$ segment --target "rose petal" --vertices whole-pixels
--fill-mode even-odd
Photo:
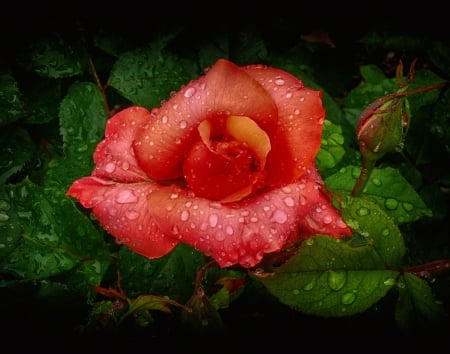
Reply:
[[[214,258],[222,268],[237,264],[251,268],[260,262],[264,254],[281,250],[288,243],[294,243],[299,237],[304,238],[320,233],[324,233],[339,237],[350,232],[323,192],[319,192],[320,185],[316,184],[318,175],[313,172],[304,175],[298,182],[249,198],[238,203],[224,204],[197,197],[176,186],[163,187],[149,195],[149,200],[152,206],[151,214],[162,231],[181,241],[190,245]],[[302,220],[311,210],[315,213],[310,219]]]
[[[139,166],[135,157],[132,145],[136,132],[145,128],[153,118],[148,110],[142,107],[135,106],[123,110],[119,112],[107,121],[105,132],[105,139],[99,143],[94,153],[94,161],[97,165],[92,175],[102,178],[123,182],[136,182],[148,179],[145,173]]]
[[[158,190],[158,185],[151,183],[120,184],[94,177],[84,177],[74,182],[67,192],[68,196],[76,197],[85,208],[93,208],[92,212],[100,223],[112,236],[135,252],[150,258],[159,258],[171,251],[179,243],[176,239],[166,236],[155,223],[151,216],[150,210],[154,207],[148,201],[148,196]]]
[[[298,236],[288,241],[288,243],[295,243],[299,239],[303,240],[317,234],[322,234],[338,238],[345,236],[350,236],[352,233],[351,229],[345,224],[339,212],[332,204],[329,196],[324,188],[324,184],[322,179],[315,167],[311,167],[307,171],[299,180],[297,187],[302,191],[299,195],[299,202],[300,206],[298,210],[299,223],[298,226]]]
[[[218,119],[228,115],[245,116],[251,118],[270,136],[276,126],[277,116],[277,108],[270,95],[253,79],[236,65],[222,58],[208,71],[206,75],[190,83],[171,98],[161,107],[156,118],[148,128],[143,130],[137,134],[134,148],[140,165],[147,175],[157,180],[175,179],[182,176],[182,164],[184,153],[198,138],[197,126],[205,119]]]
[[[250,65],[242,69],[254,78],[271,96],[277,105],[278,113],[278,128],[275,136],[271,136],[272,147],[267,159],[268,185],[278,186],[286,183],[290,183],[298,178],[313,164],[320,147],[325,111],[322,105],[321,92],[304,87],[303,83],[291,74],[281,70],[260,65]]]
[[[230,202],[239,200],[247,196],[259,187],[259,182],[263,180],[266,157],[270,149],[270,140],[266,133],[251,119],[241,116],[230,116],[215,127],[209,120],[202,121],[198,127],[201,140],[195,143],[186,155],[183,164],[183,173],[189,188],[198,196],[223,202]]]

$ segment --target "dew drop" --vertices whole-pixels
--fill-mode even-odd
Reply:
[[[181,129],[185,129],[187,126],[187,121],[183,120],[181,122],[180,120],[179,126]]]
[[[196,90],[194,89],[196,88],[191,87],[187,89],[184,93],[184,97],[189,98],[193,96]]]
[[[169,119],[168,120],[168,116],[166,115],[165,115],[161,118],[161,122],[164,124],[167,124]]]
[[[311,246],[315,243],[314,242],[313,238],[309,238],[305,241],[306,245]]]
[[[132,190],[130,190],[124,189],[126,190],[121,190],[117,195],[115,199],[117,203],[122,204],[132,203],[136,203],[138,200],[137,196],[134,194]]]
[[[312,290],[315,287],[316,283],[316,278],[314,278],[302,288],[304,289],[302,290],[308,291]]]
[[[210,215],[209,216],[209,225],[214,228],[215,227],[217,226],[218,222],[218,215],[216,214],[212,214]]]
[[[383,229],[382,234],[383,236],[387,236],[391,233],[390,232],[389,228],[384,228],[386,229]]]
[[[180,216],[181,221],[186,221],[188,220],[190,215],[189,211],[185,210],[184,209]]]
[[[231,236],[232,235],[234,234],[234,230],[232,226],[228,225],[225,230],[227,234]]]
[[[360,216],[366,216],[370,214],[370,210],[364,207],[362,207],[357,210],[357,214]]]
[[[332,216],[328,215],[326,215],[325,217],[324,215],[323,222],[325,224],[330,224],[333,220]]]
[[[275,211],[272,217],[274,221],[280,224],[284,224],[287,221],[288,217],[286,213],[282,210],[279,210],[279,209]]]
[[[377,178],[373,178],[372,181],[373,184],[378,187],[382,185],[382,182]]]
[[[112,162],[110,162],[105,165],[105,171],[108,173],[110,173],[114,172],[116,168],[116,164]]]
[[[383,283],[384,285],[391,286],[395,284],[395,279],[391,278],[386,279]]]
[[[407,202],[403,202],[402,204],[402,208],[403,207],[405,211],[409,212],[413,210],[414,206],[411,203]]]
[[[136,220],[140,215],[140,213],[138,211],[134,210],[127,210],[125,214],[126,218],[130,220]]]
[[[387,198],[384,203],[386,208],[390,210],[394,210],[397,209],[398,205],[398,201],[392,198]]]
[[[276,85],[281,86],[285,84],[285,81],[281,78],[276,78],[274,82]]]
[[[293,207],[295,204],[295,202],[293,198],[291,197],[287,197],[283,199],[284,202],[286,206],[291,207]]]
[[[290,98],[293,96],[292,92],[287,92],[285,97],[289,99]]]
[[[125,160],[122,164],[122,169],[124,170],[128,170],[130,166],[130,164],[126,161]]]
[[[337,291],[341,289],[345,284],[347,279],[347,273],[343,271],[329,271],[328,278],[328,284],[331,289]]]
[[[356,299],[356,295],[354,293],[348,292],[343,295],[341,299],[342,304],[347,305],[351,305]]]

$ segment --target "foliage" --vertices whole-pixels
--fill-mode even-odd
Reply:
[[[79,327],[81,337],[110,333],[151,335],[157,339],[193,332],[231,332],[242,337],[246,327],[279,326],[289,333],[307,329],[329,328],[344,334],[350,323],[360,322],[367,330],[382,333],[381,326],[406,336],[420,332],[439,333],[448,325],[450,289],[450,260],[448,212],[450,173],[449,122],[450,100],[448,86],[408,96],[411,122],[402,149],[380,157],[361,195],[350,196],[361,169],[361,159],[355,129],[358,117],[369,104],[383,95],[397,91],[395,68],[401,59],[407,65],[417,60],[415,76],[408,89],[446,82],[450,76],[450,45],[440,38],[424,39],[416,34],[369,29],[348,38],[338,38],[332,46],[316,33],[308,37],[287,20],[284,25],[261,29],[256,26],[216,27],[212,32],[179,25],[118,33],[110,27],[88,27],[67,32],[41,31],[13,48],[0,67],[0,200],[0,289],[2,300],[17,311],[32,311],[43,306],[42,319],[50,312],[69,307],[70,325]],[[307,240],[287,262],[270,269],[218,269],[213,266],[203,267],[209,261],[194,249],[181,245],[163,259],[145,259],[116,244],[86,211],[65,195],[69,183],[92,172],[92,152],[102,138],[107,118],[119,109],[132,105],[156,107],[184,84],[197,77],[221,56],[240,64],[263,63],[285,69],[303,80],[305,84],[322,90],[327,114],[317,165],[346,221],[354,231],[354,237],[340,241],[321,235]],[[37,320],[24,324],[8,315],[14,326],[36,326]],[[263,324],[258,323],[258,314],[264,314]]]

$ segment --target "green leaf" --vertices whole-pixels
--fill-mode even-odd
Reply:
[[[386,269],[384,262],[374,247],[367,245],[354,247],[349,243],[325,236],[319,235],[311,238],[304,242],[295,256],[276,270],[274,275],[260,279],[270,292],[282,302],[294,309],[306,313],[326,317],[336,317],[347,316],[362,312],[368,309],[386,294],[395,283],[398,271]]]
[[[366,82],[372,84],[376,84],[374,85],[381,83],[386,77],[383,71],[377,66],[372,64],[367,64],[369,65],[362,65],[360,68],[360,72],[363,78]]]
[[[341,202],[341,213],[346,223],[357,233],[364,238],[367,243],[372,246],[384,263],[390,267],[398,267],[401,263],[406,251],[403,238],[397,226],[386,212],[375,202],[364,197],[355,197],[345,196]]]
[[[68,271],[89,259],[108,259],[108,254],[104,245],[102,234],[97,231],[86,217],[78,211],[71,200],[60,189],[52,188],[42,188],[26,180],[19,184],[3,186],[0,190],[3,209],[7,208],[3,222],[0,224],[2,229],[0,240],[2,255],[0,262],[3,275],[20,279],[41,279]]]
[[[405,249],[402,237],[397,227],[382,210],[377,204],[363,198],[346,197],[342,202],[342,214],[347,224],[363,237],[364,241],[359,241],[356,234],[347,242],[321,235],[307,239],[302,245],[295,256],[276,270],[272,276],[260,279],[270,292],[276,296],[284,303],[297,310],[307,313],[326,317],[333,316],[346,316],[365,311],[383,297],[394,284],[399,273],[395,268],[399,265],[405,253]]]
[[[344,156],[346,152],[344,146],[343,147],[345,140],[342,131],[341,127],[332,123],[331,121],[325,119],[324,123],[322,136],[321,147],[316,157],[316,162],[317,166],[322,173],[325,170],[331,169],[336,167]]]
[[[441,320],[445,315],[445,310],[442,303],[436,299],[430,287],[427,282],[412,274],[406,272],[399,278],[398,285],[399,297],[395,312],[395,318],[399,326],[405,331],[411,330],[413,326],[423,322],[425,320],[428,324]]]
[[[23,169],[25,165],[29,162],[32,157],[35,147],[35,145],[26,130],[18,128],[14,129],[11,127],[3,127],[0,132],[0,146],[3,153],[0,156],[0,184],[6,183],[10,177],[14,176],[18,172]]]
[[[375,168],[372,173],[370,180],[363,191],[363,195],[369,197],[377,202],[389,215],[395,219],[398,224],[407,223],[415,221],[425,216],[431,216],[431,211],[424,203],[421,197],[400,173],[395,169],[388,166],[383,168]],[[330,176],[325,179],[326,184],[332,189],[341,192],[345,194],[349,194],[360,172],[360,168],[355,166],[347,166],[336,173]]]
[[[102,94],[93,83],[85,82],[75,82],[70,87],[67,94],[61,102],[59,111],[61,132],[66,149],[72,146],[75,150],[84,147],[87,155],[91,155],[92,149],[104,135],[104,132],[107,116],[105,105]],[[70,152],[75,152],[71,149]]]
[[[13,76],[8,72],[4,73],[0,73],[0,127],[10,123],[18,120],[23,117],[25,112],[24,108],[24,104],[22,94],[19,89],[17,82]]]
[[[81,74],[87,65],[83,65],[86,61],[82,43],[71,42],[57,35],[47,37],[39,39],[31,46],[23,64],[27,69],[41,76],[49,78],[63,78],[70,77]]]
[[[160,41],[156,45],[144,47],[140,47],[121,55],[112,68],[108,82],[109,86],[111,86],[121,93],[124,97],[136,105],[140,105],[149,109],[160,106],[162,100],[169,99],[171,91],[176,91],[182,86],[197,76],[193,63],[187,61],[170,53],[162,52],[165,44],[164,41]]]
[[[22,88],[25,98],[27,113],[26,117],[24,119],[26,123],[35,124],[39,124],[48,122],[58,117],[59,104],[62,97],[62,84],[60,80],[57,80],[45,78],[33,78],[32,82],[27,82],[27,86]]]
[[[108,116],[104,104],[103,97],[98,89],[94,84],[86,82],[77,82],[71,85],[67,94],[61,103],[59,112],[60,118],[60,130],[63,137],[66,158],[59,160],[54,160],[49,163],[49,169],[46,177],[49,184],[53,183],[62,187],[66,188],[77,178],[90,174],[93,168],[93,153],[98,143],[104,136],[104,130]]]
[[[345,97],[343,101],[344,112],[346,119],[352,127],[356,126],[360,115],[368,105],[380,97],[384,96],[385,94],[397,91],[398,87],[396,79],[391,78],[387,78],[382,81],[377,83],[364,82],[349,92]]]
[[[196,274],[198,269],[203,265],[204,257],[202,254],[183,244],[179,244],[172,252],[161,258],[151,260],[146,258],[131,251],[127,247],[122,247],[118,255],[118,269],[120,273],[122,287],[126,293],[133,297],[139,294],[145,293],[149,293],[167,296],[181,302],[186,301],[191,295]]]

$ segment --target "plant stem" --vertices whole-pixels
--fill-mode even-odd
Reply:
[[[376,160],[371,160],[364,158],[363,158],[362,162],[362,166],[360,174],[357,179],[354,186],[352,191],[351,192],[351,196],[355,197],[360,195],[364,189],[367,184],[368,181],[373,170],[374,169]]]

